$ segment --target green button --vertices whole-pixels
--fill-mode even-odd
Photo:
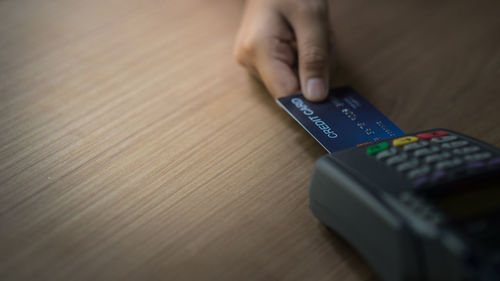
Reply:
[[[374,155],[380,152],[388,149],[389,148],[389,144],[386,142],[382,142],[375,145],[373,145],[367,148],[366,153],[369,155]]]

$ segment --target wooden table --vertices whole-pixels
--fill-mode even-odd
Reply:
[[[318,222],[308,209],[308,183],[315,160],[326,152],[277,106],[259,83],[252,79],[232,59],[232,46],[241,15],[243,2],[227,0],[210,1],[156,0],[63,1],[5,0],[0,5],[0,280],[376,280],[375,274],[346,242]],[[498,1],[389,1],[335,0],[331,6],[339,64],[333,83],[352,85],[406,132],[443,126],[458,130],[500,146],[500,22]]]

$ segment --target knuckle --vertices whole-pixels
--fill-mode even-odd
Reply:
[[[243,55],[239,49],[235,49],[235,51],[233,53],[233,57],[235,61],[241,65],[245,65],[245,60],[246,60],[244,55]]]
[[[294,53],[289,45],[277,39],[275,39],[273,43],[272,48],[270,48],[270,57],[276,60],[284,62],[289,65],[293,64],[296,58],[295,57]]]
[[[246,65],[249,60],[254,56],[255,52],[255,44],[252,42],[254,41],[246,40],[236,45],[233,55],[235,59],[238,63],[242,65]]]
[[[300,54],[300,60],[302,64],[305,69],[315,69],[322,68],[325,64],[327,59],[327,55],[325,51],[321,48],[317,47],[310,47]]]

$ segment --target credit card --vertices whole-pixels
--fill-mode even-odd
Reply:
[[[315,103],[307,101],[302,94],[284,97],[277,99],[278,103],[310,134],[330,153],[342,150],[366,143],[373,142],[402,135],[405,133],[392,122],[388,118],[362,97],[353,89],[349,87],[330,89],[328,98],[323,102],[319,103]]]

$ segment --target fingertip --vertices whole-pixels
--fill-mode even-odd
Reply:
[[[321,78],[309,78],[306,83],[306,86],[303,93],[307,100],[315,102],[319,102],[324,100],[327,96],[328,92],[328,86],[325,80]]]

